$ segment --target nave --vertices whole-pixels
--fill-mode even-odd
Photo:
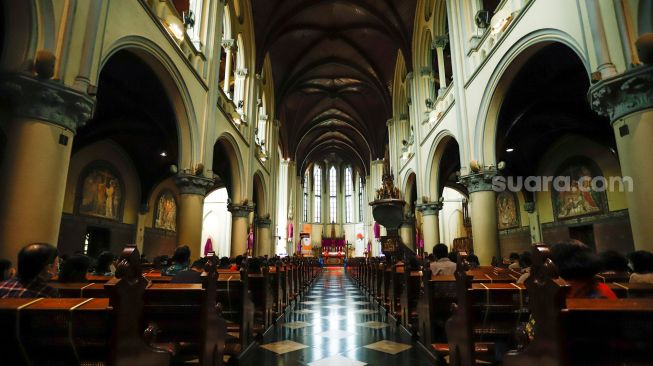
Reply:
[[[259,347],[242,361],[242,365],[293,365],[334,366],[349,365],[353,366],[372,365],[431,365],[425,356],[411,341],[411,337],[399,327],[391,326],[377,304],[369,299],[344,272],[343,267],[326,267],[297,305],[286,317],[284,322],[279,322],[269,333]]]

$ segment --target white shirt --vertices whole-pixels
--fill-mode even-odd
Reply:
[[[452,262],[450,259],[445,257],[438,260],[434,262],[430,263],[430,268],[433,276],[446,275],[454,275],[456,268],[456,263]]]

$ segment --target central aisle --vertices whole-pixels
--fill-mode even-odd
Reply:
[[[431,365],[418,348],[411,343],[410,337],[402,333],[399,328],[384,322],[380,312],[345,274],[342,267],[328,267],[294,309],[287,315],[285,323],[277,324],[260,346],[241,362],[244,365],[260,366],[265,365],[357,366],[368,365]]]

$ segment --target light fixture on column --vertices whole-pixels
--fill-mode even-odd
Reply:
[[[514,148],[510,148],[512,147],[508,148],[507,147],[506,152],[510,153],[514,151]]]

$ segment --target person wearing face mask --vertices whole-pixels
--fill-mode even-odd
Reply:
[[[17,276],[13,278],[0,283],[0,298],[27,298],[50,297],[59,297],[58,291],[48,285],[48,281],[58,273],[59,254],[57,249],[52,245],[44,243],[34,243],[22,248],[18,255],[18,263]]]

